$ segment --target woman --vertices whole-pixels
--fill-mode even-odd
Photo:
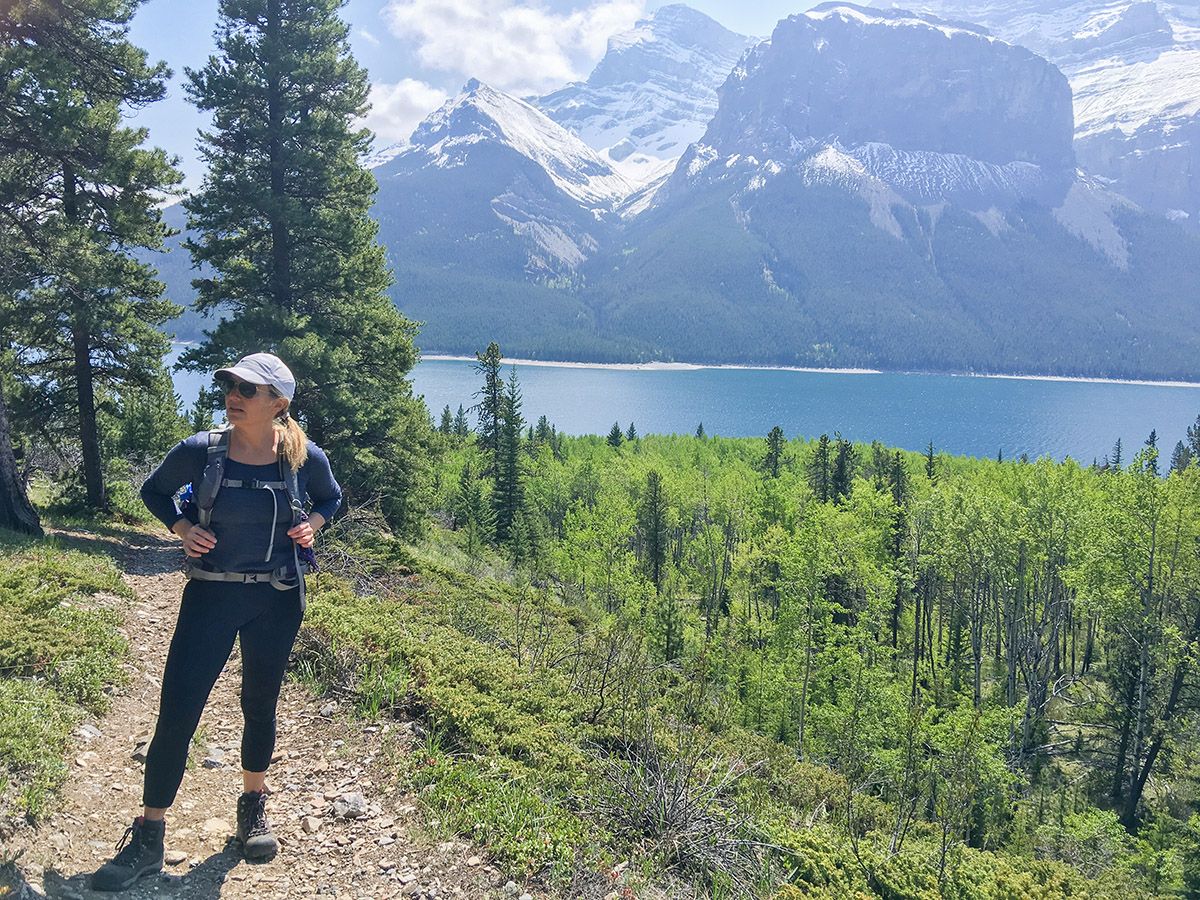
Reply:
[[[324,452],[307,438],[288,410],[296,386],[289,368],[273,354],[256,353],[213,375],[224,394],[228,427],[223,436],[201,432],[175,446],[141,488],[142,499],[153,514],[182,539],[189,575],[165,666],[157,725],[146,759],[142,815],[136,818],[118,845],[119,853],[92,876],[94,890],[121,890],[163,866],[165,812],[173,802],[182,779],[191,740],[212,687],[239,636],[242,659],[241,707],[245,718],[241,750],[243,792],[237,803],[237,837],[247,858],[270,857],[279,848],[265,816],[265,778],[275,744],[275,711],[286,663],[303,615],[303,583],[297,548],[311,548],[315,535],[341,505],[341,493]],[[188,482],[198,491],[206,473],[216,473],[220,485],[197,503],[180,512],[173,497]],[[212,447],[219,447],[225,471],[212,467]],[[315,504],[305,522],[300,504],[306,496]],[[298,492],[297,504],[290,503],[289,492]]]

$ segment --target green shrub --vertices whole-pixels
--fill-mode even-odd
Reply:
[[[0,784],[0,814],[8,809],[36,820],[42,816],[50,796],[60,785],[68,772],[63,757],[72,730],[79,718],[75,710],[63,701],[56,692],[41,682],[21,679],[0,679]]]

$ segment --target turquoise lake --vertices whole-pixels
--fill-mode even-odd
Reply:
[[[528,421],[544,414],[563,432],[607,434],[615,420],[625,429],[633,421],[639,433],[693,433],[701,421],[709,435],[763,436],[778,423],[789,437],[841,433],[845,438],[922,451],[931,440],[939,451],[980,456],[1071,456],[1087,464],[1108,454],[1117,438],[1122,438],[1128,460],[1155,428],[1164,465],[1176,443],[1200,414],[1200,386],[1058,381],[899,373],[854,374],[750,369],[616,369],[516,364]],[[480,381],[469,360],[422,360],[411,373],[416,393],[423,395],[435,419],[445,405],[471,407]],[[183,373],[175,383],[188,406],[204,379]]]

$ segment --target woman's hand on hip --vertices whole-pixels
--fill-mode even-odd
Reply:
[[[215,547],[217,540],[214,534],[199,524],[188,523],[186,519],[180,521],[173,530],[180,536],[183,542],[185,554],[192,558],[197,558]]]

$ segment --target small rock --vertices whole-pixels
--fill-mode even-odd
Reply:
[[[482,863],[482,859],[478,855],[474,855],[469,857],[467,861],[467,865],[471,867],[477,867]]]
[[[182,863],[188,859],[187,854],[180,850],[173,849],[165,851],[164,858],[164,862],[168,865],[177,865]]]
[[[202,761],[202,765],[204,768],[213,769],[225,767],[225,763],[219,758],[214,757],[210,755]]]
[[[315,817],[310,815],[303,817],[301,824],[305,833],[310,834],[316,833],[321,828],[321,820]]]
[[[532,895],[528,893],[524,893],[520,895],[519,900],[533,900]]]
[[[225,821],[218,818],[211,818],[206,820],[202,827],[202,831],[206,834],[210,835],[223,836],[228,835],[231,831],[229,824]]]
[[[330,718],[337,713],[337,704],[333,702],[330,702],[325,704],[320,708],[319,713],[322,717]]]
[[[67,834],[59,832],[53,834],[48,837],[47,842],[52,848],[60,853],[64,853],[70,848],[70,839]]]
[[[102,737],[102,732],[94,725],[90,723],[84,723],[78,728],[77,733],[80,737],[86,741],[90,741],[98,737]]]
[[[136,761],[144,763],[146,761],[149,744],[149,742],[143,742],[137,744],[131,756]]]
[[[343,794],[333,801],[333,814],[340,818],[358,818],[364,815],[366,811],[366,801],[363,795],[357,792]]]
[[[75,761],[77,766],[81,768],[86,768],[97,759],[97,753],[93,751],[85,751],[78,756]]]
[[[504,886],[503,890],[506,895],[513,896],[517,894],[519,889],[515,881],[509,879]]]

